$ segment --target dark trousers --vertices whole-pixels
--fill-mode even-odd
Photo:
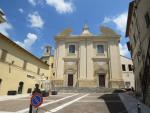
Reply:
[[[32,113],[32,105],[30,103],[29,112],[30,113]]]
[[[37,113],[38,112],[38,108],[36,109],[33,108],[31,104],[30,103],[29,112],[30,113],[34,113],[32,112]]]

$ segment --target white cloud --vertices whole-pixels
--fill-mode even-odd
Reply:
[[[35,43],[38,38],[36,34],[29,33],[27,34],[27,38],[25,38],[23,42],[17,41],[14,42],[16,43],[22,47],[28,50],[30,50],[33,44]]]
[[[123,12],[125,13],[122,13],[116,16],[112,17],[105,17],[103,22],[102,23],[104,24],[111,23],[111,22],[115,24],[118,30],[119,30],[123,33],[125,33],[127,21],[127,12]]]
[[[124,36],[126,30],[127,18],[127,12],[124,12],[120,14],[115,16],[110,17],[106,16],[103,21],[102,23],[104,24],[113,23],[114,23],[116,27],[115,29],[116,29],[121,32],[122,35]],[[126,44],[120,43],[119,46],[120,50],[120,54],[124,56],[129,56],[130,53],[129,52]],[[122,41],[120,42],[124,42],[121,37],[121,39]]]
[[[29,3],[34,6],[36,5],[36,1],[38,0],[28,0]]]
[[[57,12],[61,14],[66,13],[72,13],[74,11],[74,7],[73,3],[69,0],[46,0],[46,3],[51,6],[55,8]]]
[[[33,12],[33,13],[28,15],[28,20],[31,24],[31,27],[40,28],[42,28],[44,24],[44,22],[38,12]]]
[[[128,56],[129,52],[126,44],[124,44],[124,45],[120,43],[119,46],[120,50],[120,54],[124,56]]]
[[[22,8],[20,8],[17,10],[21,13],[25,12],[24,11]]]
[[[8,31],[12,29],[13,28],[11,24],[9,23],[8,23],[4,22],[6,23],[1,23],[0,26],[0,33],[5,34],[3,35],[9,36],[9,35]]]
[[[38,4],[43,5],[44,1],[45,0],[28,0],[28,1],[31,5],[36,6]]]

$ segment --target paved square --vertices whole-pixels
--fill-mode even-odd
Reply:
[[[61,93],[57,95],[51,95],[48,97],[44,98],[44,102],[40,107],[38,111],[38,113],[78,113],[127,113],[125,108],[118,95],[119,94],[112,94],[94,93]],[[9,100],[0,101],[0,113],[6,113],[4,112],[11,113],[28,113],[29,111],[30,98],[29,96],[27,97]]]

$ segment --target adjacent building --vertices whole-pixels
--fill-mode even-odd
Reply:
[[[133,0],[129,5],[128,18],[127,23],[126,36],[129,37],[129,42],[127,43],[128,47],[129,51],[130,50],[133,62],[134,67],[135,81],[135,87],[137,95],[141,97],[141,98],[146,104],[150,106],[150,0]]]
[[[44,53],[42,57],[41,56],[41,60],[50,66],[50,75],[52,75],[54,74],[54,69],[53,71],[54,65],[54,55],[52,55],[51,51],[52,53],[52,47],[49,45],[48,45],[44,47]],[[54,76],[50,76],[52,77]]]
[[[17,91],[18,94],[30,92],[34,87],[35,83],[41,84],[39,85],[42,86],[44,80],[50,80],[52,71],[51,64],[53,61],[53,56],[47,53],[47,57],[48,62],[43,62],[45,61],[43,57],[42,56],[42,60],[38,58],[12,41],[8,38],[2,34],[0,32],[0,95],[5,95],[9,92],[7,91]]]
[[[131,59],[124,56],[120,55],[121,59],[121,61],[122,67],[121,65],[122,69],[122,75],[124,83],[124,87],[128,89],[129,88],[133,88],[131,87],[135,88],[135,78],[133,72],[133,64]]]
[[[120,36],[114,32],[114,31],[109,28],[103,27],[101,27],[101,34],[99,35],[93,35],[89,30],[89,26],[85,25],[81,34],[79,35],[73,35],[72,36],[70,28],[61,33],[55,37],[56,44],[55,61],[55,77],[54,82],[56,87],[98,87],[115,88],[119,88],[124,87],[124,86],[121,69],[121,63],[119,49],[118,43],[119,45]]]

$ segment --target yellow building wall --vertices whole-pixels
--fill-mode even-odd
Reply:
[[[46,73],[46,75],[49,79],[50,81],[53,77],[54,69],[54,56],[49,56],[45,57],[42,57],[41,60],[45,62],[46,61],[49,66],[49,69],[47,71],[44,69],[40,69],[40,74],[43,75],[41,74]],[[52,66],[53,64],[53,68]]]
[[[50,80],[53,79],[54,68],[54,56],[53,56],[51,57],[50,57],[49,62],[50,68],[49,66],[49,71],[50,79],[49,77]],[[53,67],[51,66],[52,64],[53,66]]]
[[[0,95],[6,95],[9,90],[16,90],[16,91],[18,90],[19,82],[24,82],[23,91],[22,93],[27,93],[28,88],[34,88],[35,83],[41,84],[40,82],[42,78],[41,78],[43,74],[45,78],[46,77],[49,77],[50,79],[50,76],[52,73],[53,72],[48,69],[40,68],[40,71],[38,76],[37,71],[38,67],[30,63],[27,63],[27,67],[25,71],[22,67],[23,63],[24,62],[20,60],[16,60],[19,58],[14,57],[16,56],[10,55],[8,53],[8,59],[7,57],[5,62],[0,61],[0,79],[2,79],[2,81],[0,87]],[[11,64],[12,58],[15,61],[14,64]],[[34,79],[27,77],[27,75],[29,75],[33,77],[34,77]]]
[[[8,63],[12,63],[13,60],[15,62],[13,64],[20,67],[23,67],[23,62],[24,64],[23,60],[20,59],[8,53],[7,52],[6,62]]]
[[[27,67],[26,70],[31,71],[37,73],[38,69],[38,67],[30,63],[27,63]]]
[[[48,65],[37,58],[27,51],[20,47],[10,40],[1,34],[0,35],[0,79],[2,80],[0,84],[0,95],[7,95],[7,92],[10,90],[14,90],[18,91],[19,83],[20,82],[24,82],[22,94],[26,94],[29,87],[33,89],[35,87],[35,83],[37,83],[41,85],[42,77],[43,74],[45,78],[48,77],[50,78],[51,74],[51,71]],[[6,53],[5,59],[2,59],[2,56],[4,49]],[[27,63],[25,63],[26,61]],[[24,65],[26,64],[26,66]],[[38,71],[39,69],[39,73]]]
[[[7,63],[4,63],[0,62],[0,69],[1,69],[0,73],[0,77],[2,80],[2,82],[0,88],[0,95],[6,95],[9,90],[16,90],[17,92],[19,84],[20,81],[24,82],[23,91],[23,93],[27,93],[27,89],[30,88],[34,88],[34,84],[37,83],[36,79],[32,79],[27,77],[27,75],[31,75],[36,77],[37,75],[37,74],[25,71],[20,68],[16,66],[12,66]]]

